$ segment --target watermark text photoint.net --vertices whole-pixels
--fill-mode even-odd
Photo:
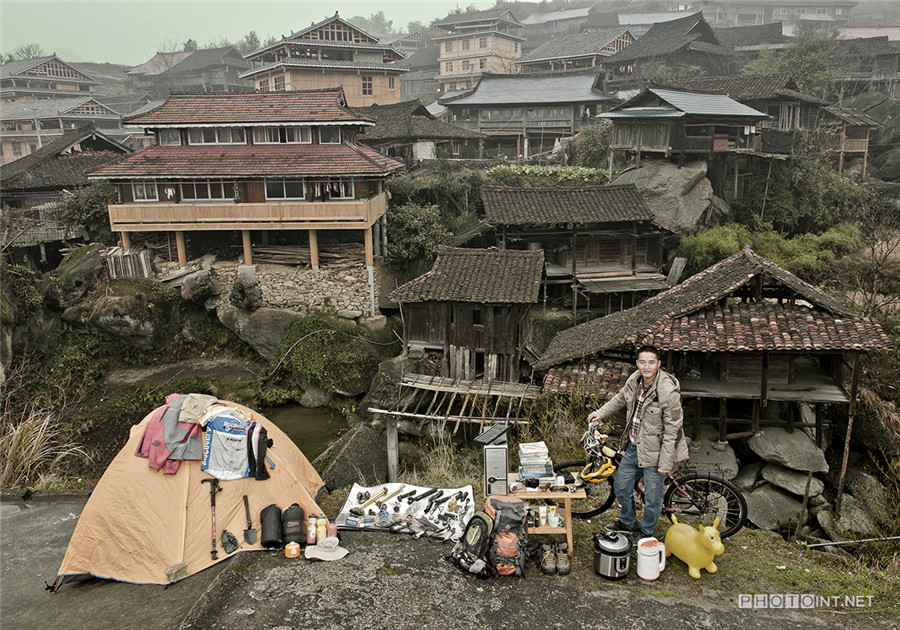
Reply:
[[[832,596],[826,597],[810,594],[783,593],[785,594],[738,594],[738,608],[747,609],[807,609],[830,608],[864,608],[871,607],[874,596],[870,595],[842,596]]]

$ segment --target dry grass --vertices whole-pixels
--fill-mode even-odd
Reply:
[[[58,488],[65,483],[64,467],[70,459],[80,457],[90,460],[88,453],[79,445],[72,442],[68,432],[59,427],[55,417],[34,407],[17,414],[5,409],[0,420],[0,485],[4,488],[22,488],[41,489]]]

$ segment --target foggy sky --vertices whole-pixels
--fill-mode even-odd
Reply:
[[[327,2],[320,0],[245,2],[225,2],[210,0],[183,2],[132,0],[97,2],[31,0],[27,2],[0,0],[0,50],[7,54],[20,45],[34,42],[40,44],[45,54],[55,53],[66,62],[105,62],[132,65],[143,63],[161,49],[192,38],[201,46],[224,36],[234,43],[253,29],[263,41],[269,36],[287,35],[337,12],[346,19],[357,15],[367,16],[380,10],[392,21],[394,30],[404,30],[410,21],[419,20],[426,23],[446,15],[457,7],[464,8],[472,4],[481,9],[493,7],[493,0],[406,0],[400,1],[360,0]]]

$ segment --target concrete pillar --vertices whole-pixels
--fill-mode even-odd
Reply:
[[[381,225],[380,220],[374,223],[372,227],[373,231],[374,253],[375,256],[382,256],[381,245],[381,237],[380,233],[381,229]]]
[[[317,235],[317,230],[309,230],[310,259],[311,265],[313,270],[319,270],[319,255]]]
[[[176,247],[179,267],[187,267],[187,259],[185,242],[184,231],[175,231],[176,241]]]
[[[131,241],[130,232],[121,232],[122,245],[124,249],[130,249],[132,245]]]
[[[252,251],[250,234],[250,230],[242,230],[243,261],[243,264],[248,266],[253,264],[252,259]]]

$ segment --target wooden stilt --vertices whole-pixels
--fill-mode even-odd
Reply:
[[[858,382],[860,354],[855,352],[852,370],[850,396],[848,415],[848,424],[846,434],[842,464],[837,495],[835,502],[835,514],[839,519],[848,462],[852,430],[854,422],[858,387]]]

